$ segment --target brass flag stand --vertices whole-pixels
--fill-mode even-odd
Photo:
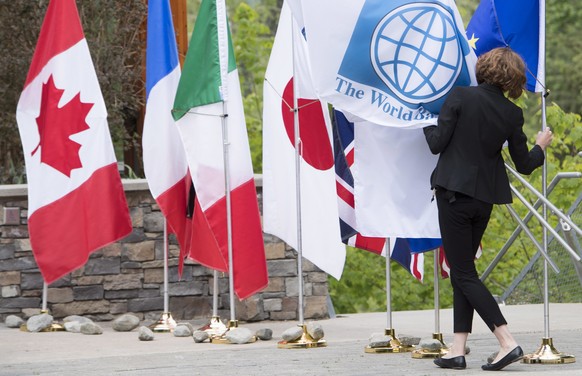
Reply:
[[[46,282],[43,282],[42,301],[42,306],[40,314],[49,314],[49,311],[47,307],[48,291],[48,286]],[[46,328],[41,331],[43,332],[49,332],[66,331],[65,327],[61,324],[53,321],[51,325]],[[28,331],[28,328],[26,324],[22,324],[19,329],[21,331]]]
[[[433,351],[426,349],[419,348],[412,352],[412,359],[438,358],[448,353],[449,349],[443,340],[443,336],[440,330],[440,301],[439,296],[440,292],[439,285],[440,281],[439,274],[439,258],[440,249],[438,248],[434,250],[434,292],[435,326],[435,331],[432,335],[432,338],[439,341],[442,345],[441,349],[437,351]]]
[[[387,309],[387,327],[384,332],[386,336],[390,337],[389,344],[384,347],[372,347],[369,345],[365,347],[365,353],[396,353],[411,352],[416,348],[412,345],[403,345],[395,334],[395,331],[392,326],[391,292],[391,274],[390,245],[390,238],[387,238],[385,245],[386,269],[386,279]]]
[[[213,277],[213,311],[212,316],[208,324],[200,329],[205,331],[209,334],[210,338],[219,338],[223,336],[228,330],[227,326],[223,323],[218,314],[218,271],[214,270]]]

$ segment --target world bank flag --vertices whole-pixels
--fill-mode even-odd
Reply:
[[[507,46],[521,55],[527,65],[527,90],[534,92],[542,92],[545,81],[544,55],[545,47],[544,0],[482,0],[470,21],[467,28],[467,37],[471,46],[478,56],[494,48]]]
[[[467,86],[474,83],[474,70],[475,56],[466,39],[462,21],[453,0],[394,0],[302,1],[308,46],[319,94],[339,109],[359,119],[382,125],[413,128],[435,124],[441,106],[450,90],[457,85]]]

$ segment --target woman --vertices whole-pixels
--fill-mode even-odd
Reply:
[[[470,87],[458,87],[452,90],[445,102],[438,117],[438,126],[424,127],[424,133],[432,154],[440,154],[437,165],[431,177],[431,185],[435,192],[439,214],[439,224],[445,252],[449,264],[453,296],[454,335],[453,344],[447,355],[434,361],[441,368],[466,369],[465,348],[468,335],[472,329],[473,312],[477,311],[499,342],[500,349],[494,361],[481,366],[485,370],[499,370],[523,357],[523,352],[511,334],[497,303],[485,285],[480,281],[474,262],[476,252],[488,223],[493,204],[507,204],[513,201],[501,151],[505,141],[517,170],[523,174],[529,174],[544,163],[544,150],[551,142],[553,137],[549,128],[538,133],[535,146],[528,151],[526,136],[522,129],[524,121],[522,110],[508,99],[503,93],[515,99],[521,95],[526,81],[524,63],[520,56],[508,48],[497,48],[479,57],[476,67],[478,86]]]

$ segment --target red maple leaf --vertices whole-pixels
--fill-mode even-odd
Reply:
[[[60,108],[57,106],[65,90],[56,88],[52,74],[42,88],[40,113],[36,120],[40,138],[38,146],[32,151],[31,155],[35,154],[40,146],[41,152],[41,163],[45,163],[69,177],[72,169],[83,167],[79,155],[80,144],[70,139],[71,135],[87,130],[89,127],[85,120],[94,103],[84,103],[80,101],[80,93],[76,94],[71,100]]]

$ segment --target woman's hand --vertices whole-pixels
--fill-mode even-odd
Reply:
[[[544,151],[546,147],[550,145],[553,139],[553,135],[549,127],[548,127],[543,131],[538,132],[536,139],[536,144],[540,146]]]

